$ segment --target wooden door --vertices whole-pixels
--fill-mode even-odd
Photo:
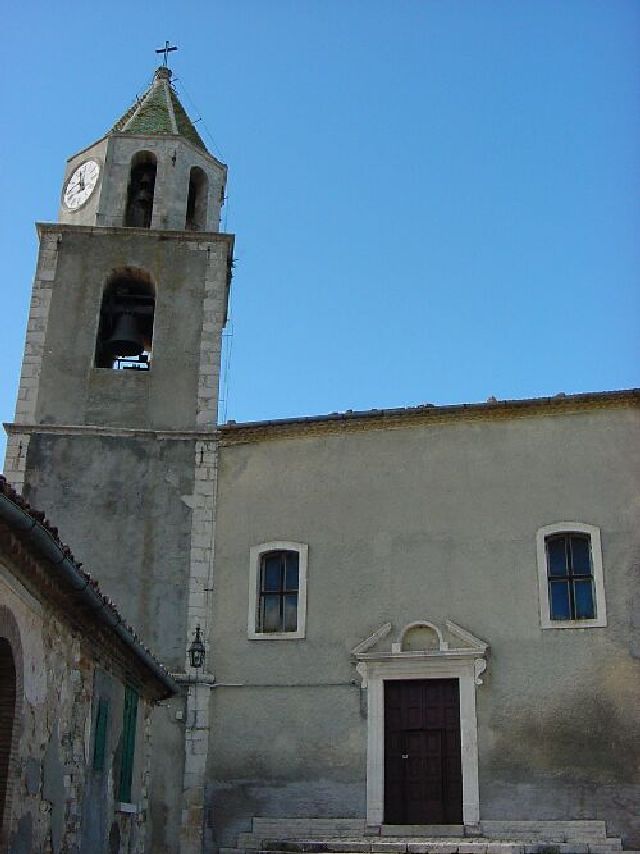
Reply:
[[[385,788],[384,821],[390,824],[462,824],[462,786],[461,765],[459,683],[457,679],[434,679],[430,680],[387,680],[384,684],[385,744]]]

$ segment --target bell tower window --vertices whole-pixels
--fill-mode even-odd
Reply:
[[[113,275],[105,287],[101,306],[95,356],[95,366],[100,368],[149,370],[152,351],[153,326],[155,303],[155,289],[149,276],[141,270],[126,269]]]
[[[125,226],[151,228],[155,184],[157,168],[157,159],[151,152],[143,151],[138,153],[132,158],[127,198],[127,203],[125,219]]]
[[[186,214],[185,230],[196,231],[202,231],[206,230],[208,196],[208,179],[206,174],[200,167],[192,167],[190,172]]]

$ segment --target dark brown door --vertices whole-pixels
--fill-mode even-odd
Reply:
[[[385,744],[385,795],[384,822],[391,824],[462,824],[462,789],[461,766],[459,683],[457,679],[428,680],[387,680],[384,684]]]

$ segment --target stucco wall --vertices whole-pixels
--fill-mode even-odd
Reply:
[[[170,670],[179,671],[184,667],[186,644],[191,548],[195,445],[193,441],[158,440],[150,437],[73,436],[37,434],[30,439],[27,462],[28,484],[24,493],[35,507],[55,507],[55,519],[66,541],[73,543],[74,553],[99,580],[102,590],[116,602],[120,611],[144,641]],[[149,851],[177,851],[184,759],[184,721],[176,719],[178,710],[184,715],[184,698],[164,702],[153,713],[152,739],[155,746],[150,801]]]
[[[61,202],[59,210],[59,222],[74,225],[123,226],[132,158],[140,151],[153,153],[157,160],[157,172],[154,190],[153,227],[184,230],[190,170],[196,165],[208,175],[209,186],[206,231],[214,232],[218,230],[223,189],[226,178],[226,168],[212,157],[180,136],[162,137],[112,134],[70,158],[66,163],[62,194],[70,176],[77,167],[90,158],[98,162],[101,172],[96,189],[85,205],[71,212]]]
[[[73,543],[74,553],[97,577],[104,592],[115,600],[123,615],[170,668],[180,669],[184,663],[191,528],[191,509],[183,499],[193,494],[194,443],[189,441],[158,441],[154,439],[99,436],[62,436],[35,434],[29,444],[27,468],[29,474],[25,495],[34,507],[54,507],[56,521],[66,540]]]
[[[7,563],[0,562],[0,636],[8,637],[20,676],[10,785],[11,789],[10,808],[5,811],[5,827],[10,853],[38,851],[108,852],[110,836],[120,838],[123,850],[143,852],[147,808],[149,761],[149,709],[141,697],[138,708],[135,758],[131,798],[138,811],[126,814],[117,809],[117,784],[121,751],[124,686],[105,661],[69,625],[31,596],[13,576]],[[110,701],[104,771],[93,769],[95,722],[98,696]]]
[[[185,701],[183,695],[160,703],[152,711],[152,737],[153,747],[151,759],[151,777],[149,807],[149,818],[147,832],[147,850],[156,854],[174,854],[179,851],[179,840],[182,806],[182,789],[185,757],[184,738]]]
[[[228,842],[252,815],[365,816],[366,718],[361,709],[349,650],[388,620],[395,635],[411,620],[453,620],[490,644],[489,668],[477,690],[481,819],[603,818],[629,841],[640,842],[640,826],[634,805],[640,797],[640,668],[637,629],[640,611],[640,549],[637,520],[640,479],[640,418],[632,409],[465,422],[387,430],[319,434],[221,448],[218,486],[213,637],[214,670],[220,686],[212,692],[212,726],[208,772],[211,805],[221,841]],[[540,629],[535,531],[545,524],[564,521],[583,521],[601,528],[608,621],[606,629]],[[299,541],[309,545],[307,636],[305,640],[247,640],[250,546],[273,540]]]
[[[37,423],[110,425],[162,429],[190,429],[196,424],[201,346],[205,297],[210,296],[206,284],[211,278],[212,304],[217,310],[207,337],[218,349],[226,296],[227,244],[223,236],[200,245],[194,241],[167,238],[150,231],[140,234],[130,230],[65,230],[60,236],[48,310],[35,418]],[[129,268],[144,270],[152,279],[156,293],[151,369],[145,372],[115,371],[93,367],[100,308],[104,288],[112,273]],[[211,366],[210,374],[217,380],[217,360]]]

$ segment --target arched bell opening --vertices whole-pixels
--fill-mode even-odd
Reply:
[[[127,268],[113,274],[105,287],[101,306],[95,355],[95,366],[100,368],[149,370],[152,351],[153,329],[155,303],[155,288],[149,275],[141,270]]]
[[[15,725],[17,693],[17,683],[16,668],[11,645],[6,638],[0,636],[0,827],[6,827],[8,817],[4,815],[9,785],[9,777],[12,748]]]
[[[132,158],[127,196],[127,203],[125,217],[125,226],[150,228],[152,221],[155,184],[157,169],[157,160],[154,154],[148,151],[142,151],[135,154]]]
[[[185,229],[193,231],[206,231],[208,200],[208,178],[205,172],[199,167],[193,167],[190,171],[188,196],[187,200]]]

